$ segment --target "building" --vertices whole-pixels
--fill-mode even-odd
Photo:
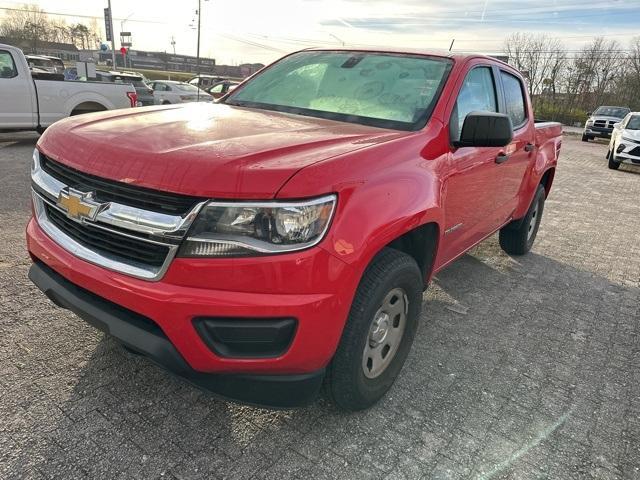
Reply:
[[[126,69],[137,69],[166,70],[171,71],[196,73],[198,70],[198,64],[197,57],[188,55],[172,54],[164,52],[154,52],[130,49],[126,61]],[[199,64],[200,73],[213,74],[215,65],[215,59],[201,57]],[[98,61],[110,64],[112,60],[111,50],[107,50],[98,52]],[[123,55],[118,51],[116,54],[116,66],[120,68],[124,68]]]
[[[7,37],[0,37],[0,43],[8,44],[20,48],[25,54],[44,55],[54,56],[59,58],[66,62],[74,62],[80,60],[80,51],[74,44],[45,41],[36,38],[30,39],[19,39]]]
[[[163,52],[155,52],[131,49],[126,60],[126,69],[132,70],[139,69],[144,69],[191,73],[196,74],[198,70],[197,57],[188,55],[174,54]],[[216,65],[215,59],[200,56],[200,63],[199,70],[201,74],[240,79],[246,78],[265,66],[260,63],[243,64],[238,66],[224,65]],[[111,50],[104,51],[84,51],[83,56],[92,55],[98,62],[111,65],[112,59]],[[119,50],[116,54],[116,68],[125,68],[122,56]]]

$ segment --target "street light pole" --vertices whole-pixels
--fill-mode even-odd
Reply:
[[[200,31],[201,23],[201,0],[198,0],[198,13],[197,36],[197,56],[196,63],[197,61],[196,70],[196,75],[198,79],[197,85],[198,89],[197,96],[197,101],[199,101],[199,96],[200,86],[199,88],[200,80],[200,37],[201,29]]]
[[[111,6],[111,0],[108,0],[109,17],[111,33],[111,38],[112,64],[112,68],[115,69],[116,67],[115,43],[115,33],[113,27],[113,14]]]

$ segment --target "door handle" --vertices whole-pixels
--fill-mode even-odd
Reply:
[[[505,153],[502,152],[498,154],[495,159],[495,163],[500,164],[505,162],[509,159],[509,155]]]
[[[525,153],[526,152],[530,152],[534,150],[535,146],[533,143],[527,143],[524,148]]]

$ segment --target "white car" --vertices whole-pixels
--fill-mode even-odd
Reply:
[[[640,112],[629,112],[621,122],[615,124],[614,126],[607,156],[609,169],[618,169],[621,164],[635,164],[640,166]]]
[[[34,67],[33,74],[23,52],[18,48],[0,43],[0,130],[33,130],[42,131],[56,121],[72,115],[121,108],[129,108],[135,106],[137,98],[135,89],[132,85],[41,79],[37,75],[42,72],[38,67]]]
[[[160,81],[153,81],[150,85],[154,92],[155,105],[162,105],[183,103],[200,101],[203,102],[209,102],[213,101],[213,97],[203,90],[195,86],[185,82],[164,80]]]

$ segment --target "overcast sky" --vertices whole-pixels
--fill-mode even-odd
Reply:
[[[500,51],[505,36],[513,32],[545,33],[563,38],[569,49],[577,49],[598,34],[627,44],[632,35],[640,35],[640,0],[579,1],[559,0],[512,1],[502,0],[442,0],[202,0],[202,32],[201,55],[216,58],[218,63],[260,62],[267,63],[288,52],[312,46],[351,45],[388,45],[447,49],[455,37],[454,50],[476,51],[495,53]],[[195,18],[198,0],[112,0],[116,39],[121,28],[120,20],[129,17],[122,29],[132,32],[134,48],[172,52],[171,37],[175,39],[177,53],[196,54],[196,30],[190,27]],[[38,5],[47,12],[98,18],[102,28],[102,14],[108,0],[26,0]],[[0,7],[19,8],[26,2],[0,1]]]

